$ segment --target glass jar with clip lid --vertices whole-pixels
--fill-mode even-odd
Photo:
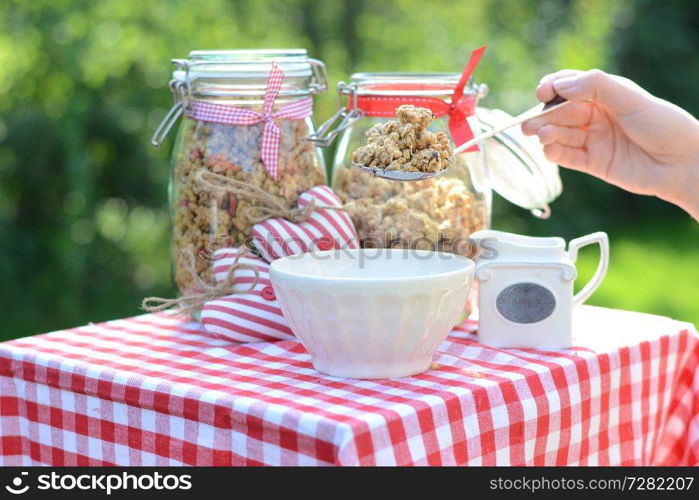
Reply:
[[[254,201],[244,192],[247,188],[268,193],[288,207],[295,207],[300,195],[314,186],[327,182],[322,154],[313,142],[307,140],[315,131],[313,120],[313,95],[327,90],[327,74],[323,62],[310,58],[304,49],[271,50],[193,51],[186,60],[173,60],[176,66],[170,85],[175,103],[152,138],[154,145],[160,145],[179,117],[183,117],[172,154],[172,174],[170,186],[170,204],[172,220],[172,251],[174,280],[184,296],[195,291],[197,276],[209,283],[212,279],[210,255],[219,247],[244,245],[258,216]],[[244,191],[239,194],[210,190],[196,180],[201,171],[210,172],[237,181]]]

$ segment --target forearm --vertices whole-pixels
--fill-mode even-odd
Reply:
[[[692,168],[688,174],[688,180],[683,198],[679,206],[688,212],[695,220],[699,221],[699,164],[696,167]]]
[[[664,172],[656,177],[656,193],[659,197],[680,207],[699,221],[699,121],[689,113],[675,105],[661,99],[656,99],[659,111],[657,118],[648,121],[654,124],[653,131],[660,144],[664,144],[658,155],[661,168]]]
[[[659,196],[659,197],[678,206],[690,214],[695,220],[699,221],[699,164],[684,168],[684,174],[681,181],[674,192],[667,196]]]

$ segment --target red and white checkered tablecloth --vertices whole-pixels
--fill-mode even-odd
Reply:
[[[483,347],[462,327],[456,329],[435,355],[437,366],[421,376],[394,380],[358,381],[323,376],[314,370],[303,347],[295,341],[234,345],[205,335],[197,325],[168,314],[146,315],[0,343],[0,463],[4,465],[117,465],[400,464],[546,465],[563,464],[699,464],[699,337],[693,325],[660,317],[584,306],[575,313],[576,348],[556,351],[506,350]]]

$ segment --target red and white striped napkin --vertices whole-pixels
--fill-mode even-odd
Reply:
[[[359,247],[358,235],[351,219],[347,213],[341,210],[319,208],[314,210],[308,219],[301,223],[294,223],[282,218],[271,218],[257,224],[253,228],[252,233],[253,243],[262,256],[269,262],[282,257],[318,250],[328,250],[344,248],[354,249]],[[302,194],[299,199],[298,206],[304,209],[313,200],[318,207],[325,206],[342,207],[342,202],[329,186],[319,185]]]
[[[249,292],[237,293],[207,302],[203,307],[201,320],[206,331],[218,337],[235,342],[253,342],[294,339],[295,338],[282,314],[269,279],[270,265],[259,257],[247,255],[240,258],[239,263],[255,267],[259,273],[259,280]],[[238,248],[227,248],[215,251],[213,265],[215,281],[219,282],[225,279],[239,252]],[[254,270],[242,268],[234,271],[235,281],[234,288],[235,292],[243,292],[249,289],[255,279]]]
[[[264,259],[250,255],[242,256],[238,263],[256,267],[260,278],[251,291],[247,291],[256,278],[253,269],[235,269],[234,294],[207,302],[202,310],[202,322],[207,332],[221,338],[235,342],[251,342],[294,339],[293,335],[280,309],[269,278],[270,263],[277,258],[304,253],[309,251],[359,247],[358,236],[352,221],[344,211],[318,208],[303,223],[294,223],[282,218],[271,218],[255,225],[252,232],[254,246]],[[298,206],[303,209],[313,201],[318,206],[342,206],[342,202],[328,186],[320,185],[300,195]],[[214,277],[217,282],[224,280],[239,253],[238,248],[225,248],[214,252]]]

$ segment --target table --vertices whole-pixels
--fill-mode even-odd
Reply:
[[[324,376],[313,370],[303,346],[295,341],[235,345],[207,336],[198,325],[168,313],[145,315],[0,343],[0,464],[5,465],[294,465],[455,464],[490,465],[699,464],[699,336],[693,325],[656,316],[583,306],[575,314],[576,348],[561,350],[500,350],[479,345],[469,323],[459,326],[440,347],[431,370],[420,376],[394,380],[357,381]]]

